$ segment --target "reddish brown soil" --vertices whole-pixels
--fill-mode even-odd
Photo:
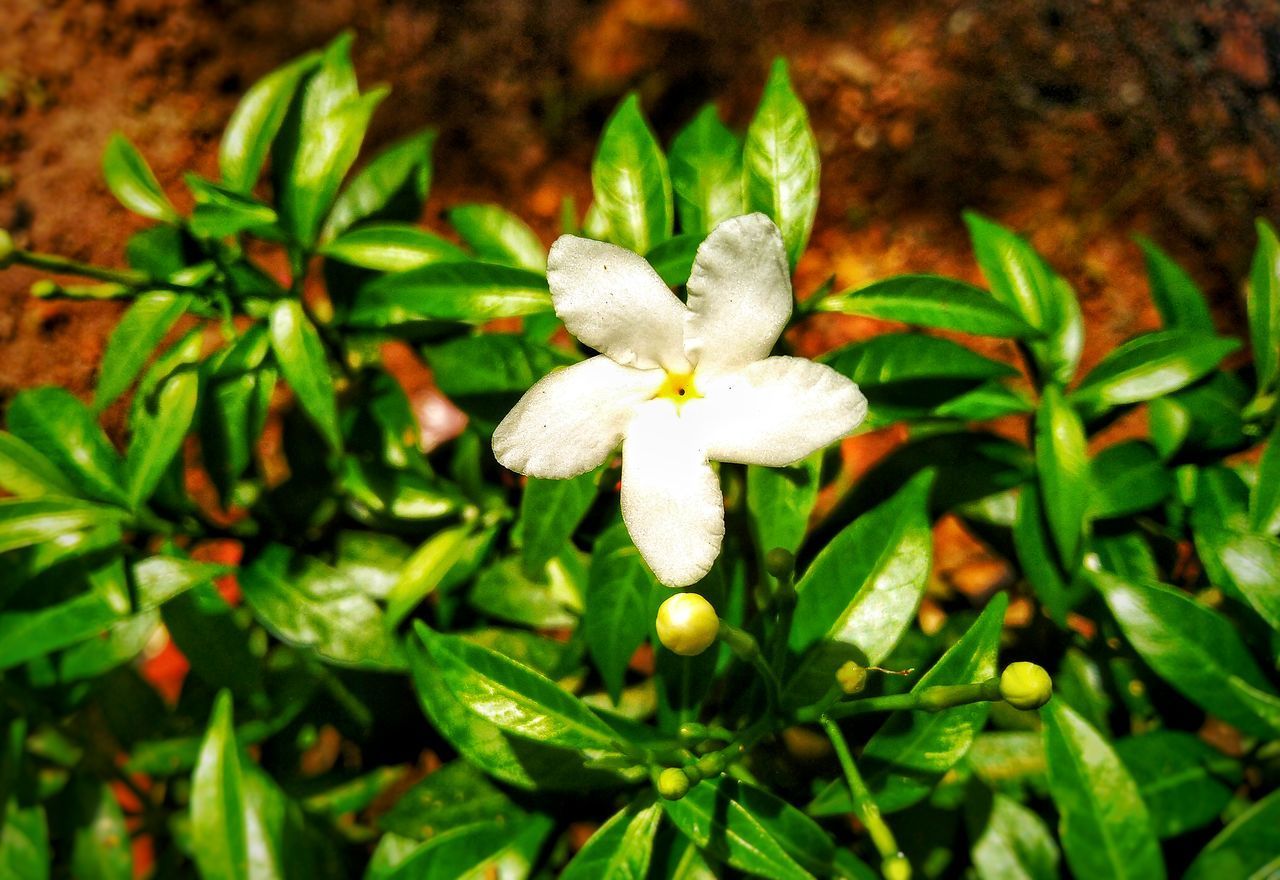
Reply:
[[[974,207],[1024,230],[1078,288],[1089,324],[1088,365],[1121,339],[1154,323],[1131,233],[1145,231],[1172,251],[1209,290],[1220,326],[1240,332],[1239,281],[1248,266],[1254,216],[1280,213],[1280,7],[1266,0],[1213,4],[1064,0],[860,3],[745,0],[570,0],[457,2],[198,0],[0,0],[0,222],[26,247],[116,264],[133,223],[100,181],[99,158],[110,132],[119,128],[136,143],[179,203],[181,171],[214,172],[217,136],[242,90],[262,73],[350,27],[357,33],[356,62],[364,83],[388,82],[395,90],[376,118],[373,147],[427,124],[440,128],[435,189],[425,222],[458,200],[495,200],[518,210],[550,240],[564,194],[589,201],[588,165],[600,123],[626,89],[639,89],[664,138],[712,97],[735,125],[746,124],[771,56],[786,54],[817,129],[824,162],[822,206],[812,250],[800,266],[802,293],[833,272],[844,286],[904,271],[931,271],[977,279],[959,212]],[[36,383],[88,388],[118,305],[37,303],[26,296],[32,272],[0,273],[0,399]],[[805,349],[825,348],[875,330],[869,322],[833,318],[804,336]]]

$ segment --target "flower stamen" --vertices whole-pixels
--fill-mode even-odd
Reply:
[[[678,407],[691,400],[701,398],[702,394],[698,391],[694,381],[694,373],[674,373],[668,372],[662,385],[655,394],[655,399],[665,399],[670,401]]]

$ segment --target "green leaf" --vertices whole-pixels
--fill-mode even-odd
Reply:
[[[362,522],[377,522],[384,519],[419,522],[439,519],[457,511],[464,501],[455,487],[438,478],[425,476],[417,472],[392,468],[372,462],[364,464],[354,457],[347,457],[342,464],[341,490],[349,497],[348,509]]]
[[[503,823],[483,823],[450,830],[429,840],[420,846],[390,872],[371,875],[368,879],[405,880],[487,880],[491,878],[524,878],[531,872],[538,851],[552,824],[549,818],[534,815],[513,827]]]
[[[603,533],[595,542],[588,581],[583,628],[586,645],[612,699],[616,705],[622,690],[626,669],[635,651],[643,642],[649,631],[648,610],[649,598],[657,583],[634,546],[623,524],[618,523]]]
[[[1059,865],[1060,855],[1052,834],[1035,812],[1007,796],[996,794],[991,798],[991,806],[979,833],[970,835],[973,840],[972,855],[974,869],[978,880],[1054,880],[1060,876]]]
[[[487,569],[479,575],[470,597],[470,605],[488,616],[540,629],[574,628],[582,609],[581,585],[586,575],[580,563],[573,564],[572,550],[550,561],[538,575],[529,575],[518,558],[509,558]]]
[[[989,703],[982,702],[953,708],[937,713],[900,711],[893,714],[868,742],[860,760],[867,783],[882,811],[893,812],[911,806],[926,797],[945,773],[964,757],[979,730],[984,726],[991,707]],[[1008,598],[997,594],[970,628],[912,688],[914,694],[929,686],[979,683],[996,675],[999,643]]]
[[[822,454],[819,450],[796,466],[781,468],[770,468],[752,465],[747,468],[747,505],[752,531],[758,550],[763,554],[775,548],[782,548],[794,554],[798,552],[807,531],[809,518],[816,504],[820,483]]]
[[[1258,464],[1257,479],[1251,491],[1249,506],[1251,529],[1260,534],[1275,535],[1280,534],[1280,421],[1269,436]],[[0,484],[3,484],[3,466],[4,446],[0,442]]]
[[[1125,441],[1106,448],[1088,463],[1090,492],[1088,506],[1089,518],[1110,518],[1129,515],[1152,507],[1164,500],[1174,490],[1173,474],[1164,467],[1154,449],[1142,441]]]
[[[72,844],[71,871],[76,880],[133,880],[133,863],[129,835],[122,810],[109,786],[91,782],[82,776],[74,789],[75,831]]]
[[[1258,243],[1252,262],[1249,281],[1248,319],[1257,375],[1257,390],[1261,392],[1273,386],[1280,371],[1280,243],[1272,226],[1260,218],[1256,224]]]
[[[1280,869],[1280,857],[1277,853],[1275,829],[1280,822],[1280,791],[1275,791],[1240,815],[1211,841],[1194,860],[1184,876],[1185,880],[1217,880],[1228,877],[1246,880],[1268,880]]]
[[[119,457],[96,422],[91,411],[69,392],[61,388],[45,387],[21,392],[13,398],[6,413],[10,432],[46,456],[87,497],[125,506],[129,500],[122,487]]]
[[[278,218],[273,208],[250,195],[212,182],[189,172],[185,177],[188,188],[192,191],[196,204],[188,225],[192,235],[203,238],[223,238],[263,227],[274,226]]]
[[[1134,779],[1150,813],[1156,834],[1161,838],[1173,837],[1203,826],[1217,818],[1230,802],[1241,779],[1241,768],[1239,762],[1220,753],[1192,734],[1171,730],[1155,730],[1150,732],[1117,740],[1114,747]]]
[[[607,225],[611,241],[638,254],[644,254],[671,236],[674,220],[672,186],[665,157],[645,119],[637,96],[633,93],[626,98],[606,123],[592,167],[594,205]]]
[[[616,814],[597,830],[561,873],[561,880],[645,880],[648,870],[656,833],[662,816],[662,809],[648,797],[634,802]]]
[[[1125,580],[1100,571],[1091,575],[1132,647],[1165,681],[1193,702],[1232,725],[1258,736],[1274,735],[1280,716],[1275,715],[1273,692],[1236,631],[1225,618],[1177,590],[1162,585]]]
[[[877,664],[886,658],[915,617],[927,580],[933,548],[927,505],[934,472],[924,471],[909,480],[896,495],[862,516],[832,539],[807,568],[797,584],[798,599],[789,642],[792,652],[797,655],[829,641],[851,646],[855,658],[865,665]],[[849,652],[819,652],[806,660],[796,678],[813,678],[820,686],[813,698],[819,698],[829,685],[830,677]],[[809,695],[804,687],[788,687],[797,700]]]
[[[347,323],[352,326],[372,329],[387,328],[420,322],[447,321],[480,324],[496,318],[522,316],[552,311],[552,306],[545,276],[524,269],[477,262],[431,264],[405,272],[383,276],[365,285],[358,291]]]
[[[676,204],[682,232],[702,239],[721,222],[746,213],[742,148],[741,140],[722,123],[714,105],[708,104],[698,114],[673,140],[670,151],[670,169]]]
[[[121,515],[120,511],[75,500],[52,497],[30,499],[6,498],[0,500],[0,553],[53,541],[65,535],[119,522]]]
[[[1059,814],[1059,833],[1070,869],[1076,877],[1160,880],[1166,876],[1161,852],[1151,825],[1150,817],[1136,784],[1108,742],[1062,701],[1052,701],[1042,711],[1050,792]]]
[[[666,284],[672,287],[684,285],[688,283],[697,252],[703,240],[701,236],[685,234],[673,237],[657,245],[645,255],[646,259]]]
[[[546,272],[546,249],[534,231],[518,217],[497,205],[489,204],[463,204],[451,208],[447,214],[448,221],[480,260],[512,266],[540,273]]]
[[[1188,274],[1152,241],[1143,236],[1136,236],[1136,240],[1143,253],[1152,297],[1166,329],[1176,327],[1192,331],[1209,332],[1213,327],[1212,316],[1201,290]]]
[[[152,495],[182,447],[185,436],[194,421],[199,391],[199,377],[196,371],[188,370],[176,373],[167,379],[159,390],[135,407],[130,442],[125,461],[126,486],[131,505],[136,508],[145,503]]]
[[[1280,631],[1280,541],[1270,537],[1232,528],[1198,523],[1199,517],[1193,514],[1195,544],[1207,571],[1215,584],[1241,597],[1275,630]]]
[[[295,300],[282,300],[273,306],[270,317],[270,333],[271,345],[282,373],[296,395],[300,405],[334,451],[341,451],[342,439],[338,419],[334,385],[324,347],[318,332],[304,312],[301,303]]]
[[[1035,454],[1045,515],[1058,550],[1068,569],[1074,565],[1086,525],[1085,521],[1089,500],[1089,463],[1083,426],[1079,417],[1054,385],[1045,388],[1035,422]]]
[[[822,357],[822,361],[862,386],[872,387],[903,382],[919,382],[940,379],[980,381],[1016,375],[1017,371],[1009,365],[984,357],[950,340],[918,334],[904,333],[900,334],[883,334],[862,342],[850,344]]]
[[[0,876],[19,878],[23,880],[49,880],[52,861],[45,810],[42,806],[21,807],[14,800],[0,806],[7,813],[0,839]]]
[[[1064,627],[1067,613],[1083,598],[1080,588],[1064,574],[1057,558],[1044,514],[1045,504],[1041,497],[1041,490],[1035,482],[1028,482],[1021,488],[1013,535],[1019,563],[1027,579],[1034,588],[1037,598],[1055,622]]]
[[[774,61],[758,107],[746,133],[743,156],[745,193],[748,209],[767,214],[780,228],[790,263],[794,267],[805,248],[817,213],[820,164],[816,140],[810,126],[807,111],[793,89],[785,60],[780,57]]]
[[[0,431],[0,488],[21,497],[37,497],[48,494],[59,495],[75,495],[73,487],[51,461],[27,443],[10,433]]]
[[[427,776],[401,795],[390,810],[378,817],[377,826],[387,831],[420,840],[425,840],[450,829],[486,820],[512,821],[523,813],[511,800],[466,761],[458,760],[449,763]]]
[[[142,216],[165,223],[176,223],[181,219],[161,188],[149,166],[133,145],[121,133],[117,132],[112,135],[103,156],[102,167],[108,188],[127,209]]]
[[[733,867],[753,875],[778,880],[811,880],[812,875],[797,863],[780,841],[772,835],[762,822],[762,818],[738,800],[743,785],[725,776],[695,785],[684,798],[674,801],[663,801],[662,808],[681,832],[700,847]]]
[[[35,610],[11,611],[0,611],[0,670],[8,669],[59,649],[67,647],[104,631],[119,620],[119,614],[107,599],[95,592],[81,594],[64,602]]]
[[[132,661],[139,655],[154,636],[160,624],[160,616],[154,609],[117,620],[104,632],[99,632],[62,652],[58,659],[58,680],[63,683],[86,680],[102,676],[121,665]]]
[[[546,480],[529,477],[521,500],[519,523],[522,539],[522,552],[526,574],[532,577],[540,577],[550,559],[560,552],[571,537],[596,497],[602,469],[598,469],[571,479]]]
[[[235,109],[223,134],[219,149],[219,167],[223,181],[229,188],[244,193],[250,192],[256,183],[271,144],[284,121],[294,94],[301,80],[316,68],[322,58],[319,52],[311,52],[266,75],[247,91]]]
[[[382,611],[359,586],[317,560],[295,555],[283,545],[270,545],[253,563],[239,573],[239,582],[245,598],[261,622],[282,640],[299,647],[308,647],[332,662],[359,668],[382,669],[404,668],[398,649],[386,632]]]
[[[395,627],[424,599],[434,591],[459,561],[467,547],[470,531],[467,526],[442,529],[420,545],[399,569],[398,574],[387,590],[387,627]]]
[[[404,213],[404,219],[416,219],[429,190],[432,173],[431,152],[436,136],[434,130],[425,130],[394,143],[376,156],[350,180],[335,201],[324,224],[320,237],[320,242],[328,242],[362,220],[378,218],[387,213]],[[397,203],[403,200],[409,203],[402,208]]]
[[[507,732],[543,743],[572,749],[614,751],[617,735],[582,703],[546,677],[495,652],[468,642],[458,637],[438,634],[419,622],[415,630],[449,687],[469,709]]]
[[[126,312],[110,335],[100,368],[93,403],[94,410],[102,411],[131,385],[155,349],[179,318],[184,314],[190,303],[190,296],[167,291],[156,291],[141,295]]]
[[[434,234],[410,225],[396,223],[367,224],[343,233],[320,249],[321,253],[333,259],[362,268],[383,272],[402,272],[434,263],[464,262],[469,259],[463,250]]]
[[[157,608],[191,588],[210,581],[229,572],[226,566],[192,560],[176,556],[152,555],[133,563],[132,573],[136,594],[136,610],[141,611]]]
[[[818,311],[865,316],[986,336],[1022,339],[1032,339],[1041,335],[1016,313],[979,288],[955,279],[929,275],[902,275],[876,282],[859,289],[823,297],[816,305]]]
[[[1109,353],[1082,381],[1070,396],[1070,401],[1090,419],[1112,407],[1148,400],[1165,395],[1184,387],[1212,371],[1224,358],[1240,346],[1236,340],[1212,336],[1200,331],[1176,329],[1152,332],[1135,338]]]

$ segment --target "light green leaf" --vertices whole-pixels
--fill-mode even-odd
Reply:
[[[67,647],[104,631],[119,620],[119,614],[107,599],[93,592],[78,595],[61,603],[34,610],[16,611],[12,610],[0,611],[0,670],[8,669],[59,649]]]
[[[75,491],[68,481],[49,459],[23,440],[7,432],[0,432],[0,488],[22,497],[37,497],[48,494],[59,495],[74,495]]]
[[[1280,821],[1280,791],[1274,791],[1237,818],[1204,847],[1184,875],[1185,880],[1218,880],[1229,877],[1244,880],[1268,880],[1275,877],[1280,868],[1280,854],[1276,847],[1276,828]]]
[[[497,205],[487,204],[463,204],[450,209],[447,215],[449,222],[480,260],[508,265],[541,273],[546,271],[546,249],[534,231],[518,217]]]
[[[1143,236],[1135,236],[1136,240],[1143,253],[1152,297],[1167,329],[1176,327],[1199,332],[1211,332],[1213,327],[1212,317],[1202,292],[1190,276],[1153,242]]]
[[[530,477],[521,500],[519,523],[525,572],[531,577],[541,577],[549,561],[565,546],[595,499],[602,470],[598,468],[575,478],[560,480],[546,480]]]
[[[1222,754],[1192,734],[1171,730],[1154,730],[1138,736],[1126,737],[1115,742],[1116,751],[1133,777],[1149,810],[1157,836],[1164,838],[1176,836],[1212,822],[1227,806],[1241,780],[1241,768],[1239,762]]]
[[[52,861],[45,809],[41,806],[20,807],[15,799],[0,805],[7,815],[0,838],[0,876],[19,878],[23,880],[49,880]]]
[[[722,123],[714,105],[708,104],[698,114],[675,138],[670,149],[670,171],[682,232],[702,239],[723,221],[746,213],[744,193],[744,177],[741,139]]]
[[[155,291],[141,295],[126,312],[110,335],[100,369],[92,407],[97,411],[102,411],[131,385],[155,349],[190,304],[190,296],[167,291]]]
[[[662,816],[662,810],[649,796],[632,803],[603,824],[568,864],[560,876],[562,880],[645,880],[648,870],[656,833]]]
[[[1088,506],[1090,518],[1110,518],[1128,515],[1150,508],[1164,500],[1174,490],[1173,474],[1164,467],[1154,449],[1142,441],[1124,441],[1107,447],[1088,463],[1090,492]]]
[[[293,96],[302,78],[314,70],[320,62],[321,53],[311,52],[266,75],[247,91],[233,113],[223,134],[219,149],[219,166],[223,182],[232,189],[244,193],[250,192],[256,183],[269,149],[285,118]]]
[[[1207,571],[1217,585],[1241,597],[1274,629],[1280,632],[1280,542],[1273,538],[1233,528],[1199,524],[1197,516],[1193,515],[1195,544]]]
[[[1258,244],[1254,254],[1249,280],[1248,319],[1257,375],[1257,390],[1261,392],[1273,386],[1280,371],[1280,243],[1272,226],[1265,220],[1259,219],[1256,224]]]
[[[952,330],[978,335],[1023,339],[1032,339],[1041,335],[1017,314],[985,291],[959,280],[931,275],[902,275],[876,282],[859,289],[823,297],[816,305],[818,311],[866,316],[918,325]]]
[[[518,558],[509,558],[483,571],[476,580],[470,596],[470,605],[488,616],[538,629],[574,628],[582,609],[582,590],[585,574],[582,564],[573,556],[577,551],[567,550],[549,561],[537,575],[529,575]]]
[[[319,252],[333,259],[362,268],[383,272],[402,272],[434,263],[464,262],[470,259],[462,249],[432,233],[407,224],[391,223],[363,225],[340,235],[321,248]]]
[[[112,135],[103,156],[102,168],[108,188],[127,209],[142,216],[165,223],[177,223],[180,218],[161,188],[149,166],[133,145],[121,133],[117,132]]]
[[[978,880],[1054,880],[1060,876],[1059,865],[1060,855],[1052,834],[1035,812],[1007,796],[995,794],[980,833],[973,836],[972,859]]]
[[[182,447],[184,439],[194,420],[199,390],[199,375],[194,369],[174,373],[158,390],[134,407],[131,438],[124,464],[126,488],[132,506],[137,508],[149,500]]]
[[[480,324],[496,318],[522,316],[552,311],[552,306],[545,276],[524,269],[476,262],[461,263],[435,263],[405,272],[383,276],[365,285],[358,291],[347,323],[354,327],[377,329],[421,322],[446,321]]]
[[[380,217],[389,213],[403,214],[406,220],[416,219],[429,190],[432,174],[431,153],[436,135],[433,130],[425,130],[401,140],[382,151],[354,176],[338,196],[324,224],[319,241],[329,242],[359,221]],[[400,206],[402,200],[409,204]]]
[[[9,431],[48,458],[86,497],[127,506],[128,498],[122,486],[119,456],[98,425],[91,411],[65,389],[45,387],[21,392],[13,398],[6,413]]]
[[[1089,499],[1089,463],[1083,426],[1079,417],[1055,385],[1044,388],[1040,407],[1035,419],[1035,454],[1045,515],[1056,545],[1066,566],[1073,568],[1086,526],[1086,516]]]
[[[133,861],[124,814],[110,787],[81,777],[74,791],[75,829],[72,845],[71,864],[72,875],[79,880],[133,880]]]
[[[794,267],[807,243],[817,211],[820,163],[816,140],[810,126],[807,111],[793,89],[785,60],[780,58],[774,61],[758,107],[746,134],[743,156],[745,192],[748,210],[762,212],[772,218],[781,231],[790,263]]]
[[[1258,464],[1257,479],[1251,491],[1249,506],[1251,529],[1260,534],[1280,535],[1280,421],[1269,436]],[[3,484],[3,444],[0,442],[0,484]]]
[[[102,525],[118,523],[122,515],[120,511],[75,500],[51,497],[0,499],[0,553],[53,541],[71,533],[85,531]]]
[[[295,300],[281,300],[273,306],[270,317],[270,333],[271,345],[282,373],[296,395],[300,405],[334,451],[341,451],[342,438],[338,420],[335,390],[324,347],[316,329],[304,312],[301,303]]]
[[[769,468],[752,465],[747,468],[747,505],[752,531],[758,551],[763,555],[776,547],[797,553],[807,531],[809,518],[816,504],[819,489],[822,454],[819,450],[795,466],[783,468]]]
[[[672,186],[665,157],[642,113],[637,95],[631,94],[622,103],[606,123],[592,167],[594,205],[607,225],[610,241],[638,254],[644,254],[671,236],[674,222]]]

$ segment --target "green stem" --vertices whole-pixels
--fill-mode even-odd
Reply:
[[[132,287],[144,287],[154,283],[150,276],[145,273],[134,270],[123,270],[98,267],[55,255],[39,253],[18,249],[13,252],[13,261],[31,267],[58,274],[68,274],[97,279],[103,281],[120,283]]]
[[[995,677],[979,683],[927,687],[910,693],[876,697],[835,704],[822,713],[811,707],[797,713],[797,721],[814,721],[824,714],[832,718],[842,718],[866,713],[908,710],[935,712],[961,705],[983,702],[992,702],[1001,700],[999,689],[999,678]]]
[[[876,848],[885,866],[903,859],[891,829],[888,826],[864,781],[854,761],[845,739],[837,724],[830,717],[824,716],[819,721],[831,742],[844,774],[851,793],[855,814],[867,829]]]
[[[780,704],[781,684],[774,670],[763,654],[755,637],[739,628],[721,619],[719,627],[718,638],[730,647],[733,652],[739,659],[749,663],[756,669],[765,683],[767,703],[767,719],[776,716]]]

